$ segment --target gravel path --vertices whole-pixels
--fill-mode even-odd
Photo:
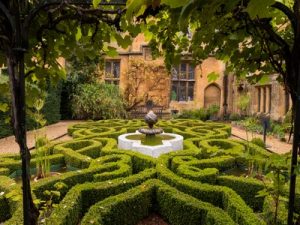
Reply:
[[[67,127],[73,124],[83,122],[81,121],[61,121],[57,123],[46,127],[37,132],[41,134],[45,133],[50,140],[54,140],[54,139],[62,141],[67,140],[73,139],[67,135]],[[277,139],[273,137],[269,136],[266,142],[269,150],[276,153],[283,154],[288,152],[292,149],[292,145],[284,142],[282,142]],[[10,137],[0,139],[0,154],[11,153],[19,153],[19,148],[15,140],[14,136],[8,136]],[[245,130],[232,126],[232,139],[246,139],[246,134]],[[27,134],[27,141],[29,149],[34,147],[34,137],[37,131],[28,131]],[[258,137],[262,138],[262,135],[254,134],[253,137]],[[249,139],[251,140],[252,136],[249,133]]]
[[[170,224],[166,222],[162,219],[160,215],[154,213],[152,214],[140,221],[137,225],[168,225]]]
[[[284,142],[281,141],[271,136],[267,136],[266,143],[268,150],[280,154],[282,154],[290,152],[292,148],[292,144]],[[242,139],[247,140],[247,138],[245,130],[243,129],[232,126],[232,139]],[[263,139],[263,135],[257,134],[253,134],[253,137],[257,137]],[[253,139],[252,138],[252,135],[249,131],[248,136],[249,140]]]
[[[33,148],[34,146],[34,140],[35,134],[46,134],[48,138],[48,139],[53,140],[55,139],[63,141],[64,140],[68,140],[73,139],[67,135],[67,129],[70,125],[81,122],[82,121],[60,121],[60,122],[48,126],[44,128],[40,129],[36,131],[31,131],[27,132],[27,143],[29,148]],[[19,149],[18,145],[15,141],[15,137],[14,136],[10,136],[5,138],[0,139],[0,154],[13,153],[18,153]]]

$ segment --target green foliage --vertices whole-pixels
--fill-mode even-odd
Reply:
[[[48,177],[37,182],[32,185],[34,197],[44,211],[40,220],[47,224],[61,225],[82,223],[83,224],[136,224],[143,217],[147,216],[151,212],[156,212],[161,214],[163,218],[173,224],[229,224],[239,224],[248,225],[257,224],[266,225],[256,214],[265,215],[274,211],[271,206],[268,211],[266,205],[263,209],[264,196],[254,197],[261,191],[267,188],[275,194],[275,189],[272,185],[272,179],[265,176],[279,167],[284,175],[287,170],[287,158],[280,160],[264,149],[250,142],[231,140],[226,139],[230,133],[230,126],[225,124],[196,120],[182,119],[165,121],[161,120],[158,125],[169,132],[175,132],[186,136],[183,150],[165,154],[156,159],[133,151],[117,149],[117,138],[120,134],[135,130],[139,127],[146,126],[142,120],[116,120],[108,120],[92,121],[71,126],[68,131],[76,140],[59,143],[52,143],[49,147],[49,155],[45,157],[52,163],[76,167],[74,171],[68,171],[58,176]],[[11,154],[0,157],[0,169],[4,167],[3,174],[11,173],[20,168],[20,156]],[[21,202],[20,193],[20,185],[15,186],[19,188],[10,195],[18,198],[14,204],[11,197],[5,198],[11,188],[10,184],[1,177],[0,186],[0,194],[4,191],[4,201],[0,200],[0,204],[8,200],[9,208]],[[262,164],[266,170],[259,176],[249,177],[245,168],[250,161],[255,165]],[[22,206],[16,210],[12,210],[7,224],[22,224]],[[232,176],[225,175],[228,171],[236,168],[243,169],[243,174]],[[38,152],[32,151],[31,167],[35,166]],[[280,198],[287,196],[287,189],[283,188],[280,192]],[[285,212],[280,205],[278,217]],[[281,181],[286,187],[287,180]],[[4,209],[3,214],[9,212]],[[297,210],[300,210],[297,203]]]
[[[212,105],[207,108],[208,109],[202,108],[194,110],[184,110],[178,115],[176,115],[176,118],[183,119],[198,119],[204,121],[205,121],[209,119],[217,113],[218,113],[220,109],[219,106],[213,105]]]
[[[15,181],[6,176],[1,176],[0,179],[1,180],[0,185],[0,196],[1,194],[0,200],[1,198],[0,203],[2,207],[0,209],[0,221],[3,222],[7,222],[10,217],[14,214],[17,213],[18,215],[20,207],[22,207],[22,192],[21,187],[16,184]],[[21,216],[20,213],[19,216]]]
[[[145,181],[149,179],[154,178],[155,174],[152,168],[151,169],[129,177],[125,180],[122,178],[116,179],[111,182],[107,182],[85,183],[77,186],[70,190],[61,203],[54,210],[47,222],[56,224],[57,225],[72,224],[76,224],[88,207],[93,205],[98,202],[112,195],[115,195],[126,191],[135,186],[139,185]],[[99,215],[93,215],[97,217],[92,218],[96,219]]]
[[[99,202],[92,206],[82,219],[81,224],[97,224],[101,225],[120,224],[129,225],[138,223],[141,219],[148,215],[151,209],[151,204],[154,192],[154,185],[142,184],[142,185],[132,189],[124,193],[114,196],[107,198],[104,200]]]
[[[281,62],[285,61],[285,55],[281,52],[275,51],[284,48],[282,44],[291,50],[293,43],[293,31],[288,17],[283,8],[289,9],[291,14],[293,13],[292,9],[293,1],[279,1],[271,0],[261,1],[257,0],[243,1],[233,0],[231,1],[221,0],[217,2],[212,1],[192,0],[187,1],[181,1],[179,5],[177,1],[161,1],[161,4],[167,6],[156,15],[154,20],[150,22],[146,20],[145,26],[151,34],[151,46],[155,52],[162,49],[161,53],[165,56],[165,61],[168,68],[178,63],[179,53],[186,51],[191,52],[195,62],[200,63],[209,57],[213,56],[226,63],[226,70],[233,73],[239,78],[246,79],[252,83],[265,82],[269,74],[277,71],[280,75],[278,80],[282,81],[287,72],[286,68]],[[209,75],[210,80],[216,79],[216,74]],[[138,9],[148,4],[140,2]],[[276,2],[281,7],[276,7],[272,4]],[[269,47],[263,47],[265,43]],[[274,39],[279,38],[281,42]],[[282,30],[277,28],[282,26]],[[260,26],[263,22],[264,26]]]
[[[228,213],[231,218],[238,224],[264,224],[264,222],[259,221],[252,211],[235,192],[230,189],[223,187],[209,185],[187,180],[179,177],[171,172],[168,168],[166,168],[162,157],[157,168],[159,178],[181,191],[202,201],[207,202],[219,207]]]
[[[63,119],[72,119],[72,112],[71,101],[72,97],[76,92],[77,89],[80,84],[95,83],[99,78],[97,73],[97,69],[100,58],[97,54],[95,58],[91,59],[87,56],[82,59],[77,58],[75,54],[67,58],[67,79],[62,82],[61,105],[61,113]]]
[[[237,107],[240,109],[242,113],[245,113],[250,104],[250,101],[251,99],[249,94],[243,94],[241,95],[240,95],[237,103]]]
[[[220,108],[218,105],[212,105],[208,107],[207,112],[208,115],[211,116],[215,115],[219,112]]]
[[[229,120],[232,121],[237,121],[241,119],[241,115],[236,113],[232,113],[231,115],[230,113]]]
[[[59,201],[61,198],[61,192],[64,192],[67,188],[68,190],[68,186],[62,182],[58,182],[52,187],[55,189],[49,190],[45,190],[44,192],[45,200],[36,200],[35,202],[39,205],[40,211],[40,218],[44,218],[49,216],[52,211],[56,206],[55,202]]]
[[[292,122],[292,109],[290,109],[286,114],[283,121],[284,124],[291,124]]]
[[[59,82],[55,87],[55,84],[49,84],[48,87],[40,87],[32,81],[31,82],[27,82],[26,86],[27,100],[26,98],[27,114],[26,122],[27,130],[31,130],[39,128],[45,126],[46,123],[51,124],[58,122],[60,119],[60,99],[61,87]],[[8,136],[13,134],[11,124],[11,117],[10,112],[11,110],[10,95],[8,91],[8,77],[0,75],[0,84],[2,80],[3,91],[0,95],[0,102],[2,102],[9,107],[3,112],[0,111],[0,138]]]
[[[282,207],[282,203],[285,204],[288,200],[284,197],[285,193],[285,187],[289,178],[289,176],[286,168],[287,166],[287,158],[277,155],[272,155],[266,165],[266,166],[270,171],[265,177],[265,188],[257,193],[259,197],[270,197],[268,198],[271,202],[265,208],[264,214],[265,212],[266,221],[270,224],[283,224],[279,216],[280,213],[280,207]],[[270,215],[271,212],[271,217]]]
[[[243,198],[244,201],[256,211],[262,211],[264,199],[264,197],[257,197],[257,193],[265,188],[262,182],[258,180],[253,178],[249,178],[232,176],[219,176],[217,179],[217,184],[219,185],[226,186],[232,189]]]
[[[253,138],[251,141],[252,143],[257,145],[263,148],[266,148],[266,144],[264,142],[261,138]]]
[[[46,93],[45,104],[42,110],[42,114],[43,114],[46,120],[48,125],[56,123],[60,121],[61,117],[61,112],[60,114],[61,108],[61,98],[62,86],[62,82],[58,82],[57,84],[50,84],[46,90]]]
[[[39,136],[35,137],[35,153],[36,165],[37,177],[38,179],[46,177],[50,172],[50,161],[48,156],[50,155],[49,142],[49,141],[46,136]]]
[[[72,98],[72,104],[73,114],[75,118],[80,119],[94,119],[92,120],[101,119],[118,118],[122,118],[126,117],[126,113],[124,103],[121,95],[118,86],[108,84],[100,83],[100,84],[97,83],[93,84],[87,84],[79,85],[75,93]]]
[[[220,76],[221,75],[215,72],[211,72],[213,73],[209,73],[207,76],[208,82],[212,82],[217,80]]]
[[[33,105],[34,110],[35,110],[32,114],[32,118],[33,118],[37,125],[36,124],[36,128],[43,127],[45,126],[47,122],[45,118],[44,119],[44,115],[41,112],[42,108],[43,109],[45,102],[42,98],[38,99],[37,99]]]

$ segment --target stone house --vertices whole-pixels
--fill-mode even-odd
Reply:
[[[284,89],[276,80],[276,75],[270,75],[269,83],[264,85],[251,85],[237,81],[233,74],[226,74],[224,63],[211,57],[207,59],[200,65],[194,66],[189,55],[182,55],[180,66],[174,66],[169,73],[165,67],[163,58],[152,59],[151,52],[144,37],[141,33],[134,39],[132,44],[129,48],[125,49],[118,48],[119,55],[113,58],[109,57],[105,57],[104,68],[104,82],[118,84],[133,108],[138,105],[143,105],[147,100],[151,100],[157,105],[163,106],[165,110],[187,110],[192,109],[207,108],[212,105],[216,105],[220,107],[219,116],[227,115],[235,113],[241,113],[238,106],[238,102],[241,95],[247,93],[250,97],[250,102],[247,113],[256,115],[261,114],[269,115],[272,119],[277,120],[282,119],[291,106],[291,101],[288,94]],[[217,81],[209,82],[207,75],[213,72],[219,74]]]
[[[155,104],[163,107],[168,113],[172,110],[186,110],[203,108],[207,108],[212,105],[216,105],[220,107],[219,114],[220,117],[231,114],[241,114],[238,104],[241,95],[247,93],[250,97],[250,103],[246,114],[256,115],[263,114],[269,115],[273,120],[281,120],[285,115],[291,106],[291,99],[281,84],[276,81],[276,75],[271,75],[268,83],[264,85],[251,85],[237,81],[236,77],[232,74],[227,74],[225,70],[225,64],[211,57],[207,59],[200,65],[193,66],[191,58],[188,54],[183,54],[180,65],[172,68],[171,72],[168,72],[165,67],[163,58],[152,59],[151,52],[144,37],[141,33],[133,41],[132,45],[126,49],[118,48],[118,56],[113,58],[109,57],[105,57],[104,65],[101,78],[108,83],[113,83],[119,86],[129,103],[129,107],[133,108],[139,105],[144,105],[148,100],[152,100]],[[207,75],[213,72],[219,74],[217,81],[209,82]],[[58,59],[61,65],[65,64],[64,59]],[[2,65],[2,70],[6,68]]]

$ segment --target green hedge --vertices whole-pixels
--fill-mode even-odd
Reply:
[[[69,191],[65,197],[60,203],[53,211],[51,215],[47,220],[47,224],[60,225],[77,225],[81,218],[89,207],[97,202],[102,200],[112,195],[115,195],[123,192],[142,183],[147,180],[156,177],[156,173],[155,169],[148,169],[140,173],[126,178],[121,178],[114,180],[104,182],[88,183],[81,184],[74,187]]]
[[[158,212],[173,225],[190,224],[239,224],[243,225],[266,224],[254,214],[253,210],[261,212],[264,198],[256,198],[257,192],[263,188],[262,183],[256,179],[232,176],[223,176],[222,172],[238,167],[243,167],[247,165],[247,154],[259,154],[265,163],[271,154],[258,146],[241,141],[222,139],[228,137],[231,131],[228,125],[209,123],[192,120],[180,120],[160,121],[158,125],[168,130],[185,136],[184,145],[184,150],[172,152],[164,155],[157,159],[133,151],[117,149],[117,137],[124,132],[135,131],[138,127],[145,126],[144,122],[140,120],[125,121],[121,120],[107,120],[74,125],[69,128],[69,133],[73,135],[74,140],[61,143],[55,143],[50,146],[50,155],[45,157],[53,164],[65,165],[75,167],[76,171],[67,172],[55,177],[48,177],[32,185],[34,196],[42,200],[47,199],[43,192],[47,190],[53,190],[56,182],[63,182],[68,186],[67,190],[61,194],[62,199],[47,220],[47,224],[79,224],[81,219],[86,215],[82,222],[87,223],[92,219],[98,218],[101,224],[133,224],[141,220],[141,215],[146,216],[151,211]],[[5,220],[12,214],[8,224],[21,224],[22,220],[20,202],[17,203],[18,207],[1,195],[1,186],[2,182],[0,179],[0,205],[3,209],[0,213],[0,219]],[[0,174],[7,176],[20,169],[20,156],[16,154],[0,156]],[[136,207],[136,212],[142,212],[131,215],[127,222],[122,220],[122,216],[134,208],[137,203],[146,203],[144,208]],[[35,167],[36,161],[36,153],[32,151],[31,169]],[[166,183],[156,180],[146,181],[157,177]],[[100,207],[108,207],[103,211]],[[9,215],[6,219],[2,215]],[[19,191],[21,186],[16,185]]]
[[[238,224],[248,225],[259,224],[266,224],[262,221],[254,214],[252,209],[246,205],[242,198],[231,189],[221,186],[210,185],[192,181],[182,178],[175,174],[170,170],[168,168],[168,164],[169,160],[167,156],[161,156],[157,164],[158,177],[162,180],[181,191],[194,197],[202,201],[211,203],[213,205],[221,208],[228,213],[231,218]]]
[[[151,209],[155,187],[152,181],[152,184],[148,183],[148,184],[143,183],[143,184],[135,188],[133,188],[124,193],[110,197],[93,205],[85,215],[82,220],[80,224],[85,225],[89,224],[104,225],[135,225],[143,218],[148,215]]]
[[[53,151],[53,153],[63,154],[64,155],[66,164],[76,168],[88,168],[91,162],[91,159],[94,158],[99,157],[102,146],[100,142],[95,141],[91,140],[80,140],[76,141],[71,141],[54,146]]]
[[[226,186],[230,188],[240,195],[243,199],[250,207],[256,211],[262,211],[262,210],[264,199],[263,197],[257,197],[258,192],[265,188],[262,182],[256,179],[252,178],[248,178],[232,176],[219,176],[217,179],[217,184],[222,186]]]
[[[0,167],[3,174],[1,175],[9,175],[13,173],[21,170],[21,160],[17,158],[11,157],[5,157],[0,159]],[[42,159],[49,160],[50,164],[53,165],[63,165],[65,164],[65,160],[63,155],[61,154],[56,154],[54,155],[50,155],[43,157],[42,158]],[[35,158],[35,154],[33,154],[33,156],[30,162],[30,167],[32,168],[36,168],[36,163],[37,159]]]
[[[5,224],[9,225],[13,225],[22,224],[23,219],[22,212],[22,191],[20,186],[15,183],[15,181],[5,176],[0,176],[0,195],[1,193],[0,202],[0,222],[6,221]],[[13,196],[7,199],[7,194],[11,194]],[[17,218],[19,218],[19,222],[17,222]],[[14,216],[11,218],[12,214]]]
[[[191,196],[178,191],[178,190],[160,182],[159,181],[158,189],[156,194],[156,198],[158,203],[158,212],[165,218],[173,225],[193,225],[197,224],[214,225],[230,225],[236,224],[228,215],[228,214],[219,208],[214,206],[213,205],[199,200]]]
[[[199,142],[199,147],[201,147],[203,152],[203,154],[207,155],[208,157],[211,155],[215,156],[217,155],[226,154],[235,156],[239,156],[240,155],[244,152],[245,148],[244,146],[231,140],[215,139],[209,139],[207,140],[203,140]]]
[[[60,176],[44,178],[44,179],[38,182],[33,185],[33,191],[39,199],[44,197],[43,192],[46,190],[52,190],[56,182],[62,182],[66,184],[70,188],[75,185],[86,182],[91,182],[95,180],[93,179],[100,180],[106,180],[112,179],[117,177],[126,176],[131,174],[131,167],[125,164],[116,163],[108,163],[102,164],[85,169],[75,171],[62,174]]]
[[[215,158],[203,159],[197,159],[193,157],[183,156],[178,156],[173,158],[172,163],[172,168],[173,170],[177,168],[180,164],[184,164],[199,168],[199,169],[212,168],[216,168],[221,171],[223,171],[236,167],[237,163],[235,158],[231,156],[223,155],[225,156],[220,156]],[[185,161],[188,160],[190,161]]]
[[[214,168],[210,168],[200,169],[194,166],[188,165],[180,165],[177,169],[177,171],[176,171],[179,176],[189,179],[189,180],[198,181],[205,183],[212,183],[212,184],[216,183],[216,180],[219,172],[218,169]]]
[[[81,222],[81,224],[115,225],[121,224],[128,225],[134,225],[147,215],[148,215],[151,210],[157,211],[173,225],[183,225],[188,224],[192,225],[197,224],[203,224],[226,225],[235,224],[229,216],[222,210],[208,203],[204,203],[169,186],[157,180],[148,180],[148,181],[124,193],[107,198],[104,200],[97,203],[91,207]]]
[[[112,155],[107,155],[93,161],[90,167],[96,167],[100,165],[107,164],[108,166],[102,170],[97,172],[97,174],[94,174],[94,181],[98,181],[97,182],[106,180],[113,179],[120,177],[124,177],[128,176],[132,174],[132,162],[131,158],[127,155],[118,154],[114,154]]]
[[[105,149],[103,148],[101,152],[101,155],[104,156],[114,154],[124,154],[130,156],[132,161],[132,169],[133,173],[137,173],[144,170],[144,169],[151,168],[156,166],[156,159],[153,158],[149,156],[136,152],[128,150],[109,149]]]

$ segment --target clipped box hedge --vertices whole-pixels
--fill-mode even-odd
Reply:
[[[261,212],[264,199],[255,197],[258,191],[263,188],[262,183],[255,179],[223,175],[223,172],[233,168],[246,166],[248,162],[245,153],[260,155],[266,161],[271,154],[261,147],[241,141],[228,140],[231,130],[230,126],[216,123],[182,119],[178,120],[161,121],[156,125],[163,128],[166,132],[173,132],[184,136],[184,150],[168,153],[157,159],[133,151],[117,149],[117,139],[119,135],[128,132],[133,132],[139,127],[147,126],[142,120],[111,120],[95,121],[71,126],[68,130],[69,134],[73,136],[74,140],[61,143],[53,143],[50,147],[50,155],[44,157],[53,165],[71,166],[77,170],[64,173],[59,176],[45,178],[32,185],[34,196],[42,200],[47,199],[43,192],[52,189],[57,182],[64,182],[68,187],[61,195],[62,199],[58,201],[58,205],[46,220],[46,224],[90,224],[91,220],[95,224],[135,224],[143,217],[147,216],[151,212],[159,212],[164,219],[173,225],[218,224],[265,225],[252,210]],[[0,221],[5,221],[8,225],[22,224],[22,205],[20,201],[14,202],[1,195],[1,190],[7,190],[7,184],[0,179],[0,208]],[[0,157],[0,175],[7,176],[20,169],[20,156],[11,154]],[[36,166],[36,153],[32,151],[31,169]],[[21,191],[20,186],[16,184],[16,190]],[[12,180],[5,177],[8,183]]]
[[[258,218],[250,207],[246,205],[242,198],[231,189],[223,186],[212,185],[196,182],[180,177],[169,169],[168,168],[168,162],[169,160],[167,156],[161,156],[158,161],[157,166],[158,178],[162,180],[181,191],[194,197],[202,201],[211,203],[216,206],[221,208],[228,213],[231,218],[238,224],[246,225],[259,224],[266,224]]]

